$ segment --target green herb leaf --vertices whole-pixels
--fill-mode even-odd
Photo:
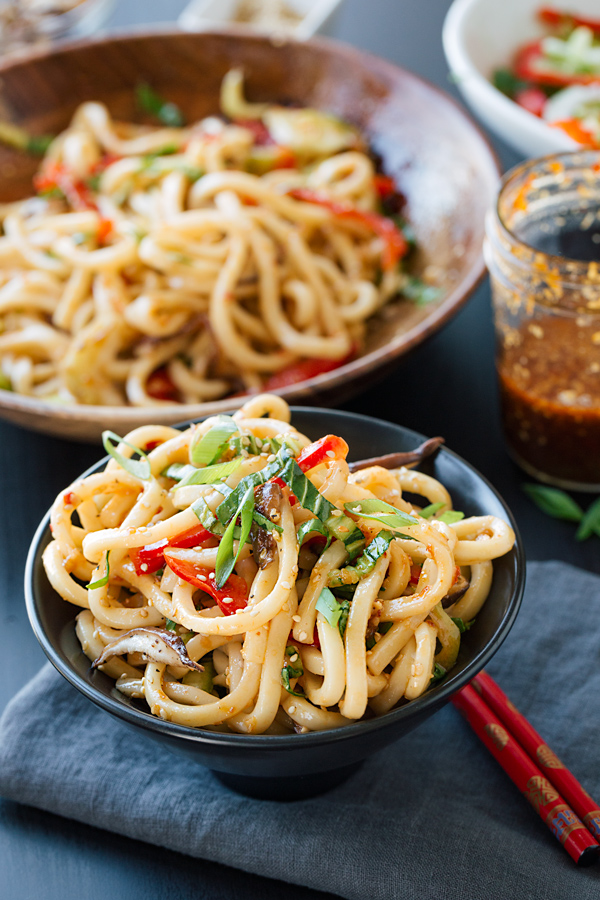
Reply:
[[[418,306],[425,306],[438,300],[442,294],[442,290],[434,286],[425,284],[421,279],[415,276],[408,276],[407,281],[401,289],[401,294]]]
[[[378,559],[386,553],[395,536],[392,532],[383,529],[369,544],[353,566],[347,566],[341,569],[334,569],[329,573],[327,581],[329,587],[337,587],[349,584],[355,584],[372,571]]]
[[[328,542],[331,542],[331,537],[325,526],[320,520],[315,518],[313,519],[306,520],[299,525],[296,530],[296,534],[298,545],[301,546],[310,536],[319,534],[327,538]]]
[[[464,633],[470,629],[474,623],[475,619],[465,622],[462,618],[458,617],[451,617],[453,622],[458,628],[461,633]]]
[[[239,428],[238,424],[229,416],[218,416],[217,423],[205,434],[197,440],[193,439],[190,451],[190,457],[193,464],[198,467],[211,465],[216,462],[228,445],[229,439]]]
[[[444,522],[446,524],[451,525],[456,523],[460,521],[465,517],[463,512],[458,511],[454,510],[450,510],[445,512],[438,517],[438,521]]]
[[[371,634],[370,636],[366,638],[366,649],[369,650],[373,649],[376,643],[375,634]]]
[[[431,679],[429,684],[430,686],[437,683],[445,678],[447,674],[447,671],[444,667],[437,663],[435,663]]]
[[[249,486],[255,487],[266,482],[271,478],[277,475],[285,461],[288,459],[289,453],[288,449],[282,449],[277,459],[260,471],[244,477],[219,506],[217,507],[216,514],[218,518],[223,524],[227,524],[238,507]]]
[[[208,693],[213,692],[213,680],[216,675],[216,671],[214,665],[212,657],[212,652],[201,659],[200,663],[205,670],[201,672],[195,671],[191,671],[185,674],[182,679],[182,683],[188,685],[201,689]]]
[[[304,673],[303,664],[298,649],[295,645],[291,644],[286,646],[285,655],[286,658],[285,665],[291,678],[301,677]]]
[[[109,560],[109,552],[111,551],[106,551],[105,562],[105,574],[94,582],[91,582],[86,586],[88,590],[96,589],[104,586],[108,583],[110,571]]]
[[[138,105],[140,109],[156,118],[163,124],[170,127],[181,127],[185,124],[185,120],[181,111],[174,103],[166,101],[165,99],[146,83],[140,83],[136,89],[136,97]]]
[[[121,467],[130,474],[142,480],[148,480],[151,476],[151,466],[146,453],[142,450],[134,445],[124,440],[112,431],[103,431],[102,438],[104,448],[109,455],[112,456]],[[137,453],[141,458],[136,460],[123,456],[111,442],[118,444],[123,443]]]
[[[191,508],[201,523],[207,530],[216,535],[222,535],[224,532],[224,527],[213,514],[204,498],[200,496],[191,506]]]
[[[54,136],[50,135],[30,135],[28,139],[26,148],[29,153],[36,156],[44,156],[53,140],[54,140]]]
[[[497,69],[493,75],[492,82],[496,88],[511,99],[514,99],[515,95],[521,90],[528,86],[526,82],[520,79],[509,69]]]
[[[325,525],[328,531],[334,538],[343,542],[351,560],[364,546],[364,536],[354,521],[346,516],[325,498],[305,475],[300,468],[295,459],[288,459],[280,475],[281,479],[288,485],[302,507],[314,513]]]
[[[444,502],[437,502],[429,505],[425,507],[420,511],[419,515],[424,518],[431,518],[444,506]]]
[[[283,533],[283,528],[279,525],[273,522],[267,517],[255,509],[253,515],[253,519],[256,524],[261,527],[268,531],[278,531],[279,533]]]
[[[378,632],[383,635],[384,635],[390,630],[394,623],[391,620],[386,622],[381,622],[378,627]]]
[[[296,691],[290,687],[290,674],[286,666],[284,666],[281,673],[281,679],[284,687],[286,691],[294,696],[299,697],[303,697],[305,696],[303,692]]]
[[[401,511],[382,500],[376,499],[366,499],[348,502],[344,504],[345,509],[363,518],[373,520],[391,529],[403,528],[411,525],[418,524],[418,520],[411,516]]]
[[[341,605],[331,591],[326,587],[322,589],[316,604],[316,608],[324,617],[331,627],[337,627],[342,611]]]
[[[253,520],[254,504],[254,486],[249,486],[238,508],[226,530],[220,542],[217,554],[215,570],[215,581],[218,588],[222,588],[232,572],[236,563],[242,548],[248,538]],[[238,515],[241,515],[241,530],[237,552],[233,554],[234,531]]]
[[[587,540],[593,533],[600,537],[600,496],[592,503],[585,513],[582,519],[579,527],[576,533],[576,539],[580,541]]]
[[[189,485],[200,485],[217,483],[222,479],[227,477],[231,474],[240,466],[242,459],[238,458],[225,463],[199,468],[191,465],[185,466],[183,471],[177,472],[180,476],[179,484],[175,486],[174,490]]]
[[[174,632],[176,631],[178,627],[178,623],[174,621],[167,618],[166,621],[165,625],[165,629],[169,631]]]
[[[534,484],[523,484],[523,490],[538,507],[543,512],[552,517],[569,521],[581,522],[583,516],[583,512],[580,506],[567,494],[563,491],[555,488]]]
[[[343,599],[339,604],[341,611],[338,623],[338,626],[341,637],[344,639],[345,633],[350,611],[350,599]]]

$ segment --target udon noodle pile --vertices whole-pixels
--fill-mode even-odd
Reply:
[[[143,426],[122,440],[108,432],[104,441],[112,456],[105,470],[77,481],[59,495],[50,514],[53,539],[44,552],[44,566],[52,586],[66,600],[81,608],[75,628],[84,653],[129,697],[144,698],[152,714],[183,725],[268,734],[335,728],[370,715],[382,715],[400,702],[418,697],[455,665],[462,633],[485,602],[492,580],[492,560],[510,551],[515,535],[508,524],[494,516],[462,518],[441,482],[407,467],[390,470],[376,464],[350,472],[347,443],[333,434],[312,443],[291,425],[288,404],[272,394],[250,399],[234,416],[213,417],[182,432],[164,426]],[[407,492],[425,499],[424,508],[403,497]]]
[[[319,111],[245,102],[240,73],[234,70],[225,77],[221,106],[225,117],[209,117],[190,126],[152,127],[114,121],[103,104],[91,101],[78,107],[70,126],[50,143],[36,180],[37,196],[0,208],[4,234],[0,237],[0,385],[29,396],[61,403],[140,406],[211,401],[232,393],[275,389],[326,372],[353,358],[361,347],[367,319],[411,281],[398,264],[409,247],[399,224],[381,213],[381,197],[394,191],[392,180],[378,175],[362,139],[352,127]],[[168,121],[179,121],[174,105],[161,102],[150,92],[149,106]]]

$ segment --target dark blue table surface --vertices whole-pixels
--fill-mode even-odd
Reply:
[[[346,409],[391,419],[425,434],[444,434],[449,446],[477,466],[499,489],[517,516],[529,559],[559,558],[600,573],[597,539],[577,545],[571,525],[549,519],[532,506],[520,490],[524,477],[505,454],[499,420],[494,368],[489,284],[485,282],[451,324],[399,365],[387,381],[342,406]],[[20,900],[32,898],[103,900],[107,897],[196,898],[317,898],[324,895],[187,858],[26,807],[0,801],[0,896]],[[0,597],[0,710],[44,661],[25,614],[22,583],[26,552],[36,526],[59,490],[100,456],[97,448],[55,440],[0,422],[0,515],[2,519],[0,553],[3,590]],[[402,65],[456,95],[448,76],[441,43],[441,26],[451,0],[346,0],[337,34],[339,38]],[[175,19],[186,4],[183,0],[120,0],[108,26],[115,27]],[[410,390],[412,369],[436,374],[416,392]],[[513,165],[519,158],[497,141],[493,142],[505,169]]]

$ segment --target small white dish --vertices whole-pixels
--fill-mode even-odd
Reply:
[[[456,0],[448,10],[443,29],[443,46],[452,76],[467,103],[490,130],[524,156],[535,157],[565,150],[571,150],[580,146],[563,132],[522,108],[495,88],[490,79],[496,69],[508,67],[518,47],[547,33],[535,17],[541,5],[541,0]],[[571,13],[596,17],[599,13],[599,0],[570,0],[565,5]]]
[[[307,39],[316,34],[332,35],[336,18],[344,0],[285,0],[285,5],[300,18],[296,27],[285,28],[285,33],[302,40]],[[240,26],[235,20],[236,12],[243,0],[193,0],[179,16],[178,23],[182,29],[190,31],[207,30],[214,27],[221,27],[234,23]],[[265,28],[244,23],[241,27],[246,27],[264,32]],[[275,25],[271,30],[278,33],[281,29]]]

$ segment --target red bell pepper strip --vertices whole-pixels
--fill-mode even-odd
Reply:
[[[575,84],[586,84],[596,82],[600,79],[599,73],[587,73],[569,74],[552,67],[542,51],[542,42],[538,40],[522,47],[517,52],[514,64],[514,74],[520,79],[536,83],[559,87]]]
[[[161,367],[153,372],[148,378],[146,384],[146,390],[148,395],[156,399],[174,402],[181,402],[181,396],[178,389],[169,375],[166,367]]]
[[[345,459],[349,451],[349,448],[345,440],[335,435],[330,434],[323,437],[304,448],[301,452],[296,461],[302,471],[306,472],[322,463],[327,462],[333,459]]]
[[[386,199],[396,193],[396,186],[393,178],[379,173],[374,176],[374,184],[377,193],[381,199]]]
[[[580,26],[586,27],[593,31],[595,35],[600,36],[600,20],[590,19],[570,12],[557,10],[551,7],[542,7],[538,12],[538,17],[542,22],[560,30],[573,29]]]
[[[570,119],[549,123],[554,127],[560,128],[570,137],[578,143],[590,147],[597,147],[598,145],[592,133],[586,129],[582,127],[581,122],[577,119]]]
[[[267,128],[261,120],[257,119],[239,119],[234,121],[235,124],[250,131],[254,138],[254,143],[258,146],[265,146],[275,144]]]
[[[63,194],[72,208],[79,211],[93,209],[97,209],[92,193],[83,180],[77,178],[62,163],[52,163],[47,166],[33,179],[34,187],[39,194],[58,188]]]
[[[536,116],[541,117],[543,112],[544,107],[548,99],[547,95],[539,88],[535,87],[527,87],[517,92],[514,99],[517,104]]]
[[[236,574],[231,574],[222,588],[217,588],[214,571],[199,566],[192,562],[174,557],[166,549],[165,554],[165,561],[176,575],[194,586],[204,591],[213,597],[224,615],[231,615],[238,611],[246,608],[248,600],[248,588],[245,580]]]
[[[164,552],[167,547],[180,547],[187,548],[197,546],[213,536],[203,525],[199,525],[171,539],[165,539],[137,548],[131,548],[129,554],[138,575],[148,574],[157,571],[165,565]]]
[[[334,370],[348,362],[350,358],[346,357],[340,360],[316,358],[308,358],[292,364],[271,376],[265,381],[264,390],[267,392],[288,387],[317,376]]]
[[[298,188],[290,191],[289,194],[296,199],[321,205],[330,210],[335,216],[359,222],[372,230],[382,239],[384,246],[382,257],[382,265],[384,270],[393,269],[408,251],[409,246],[403,233],[391,219],[376,213],[360,210],[348,204],[338,202],[310,189]]]
[[[294,506],[297,502],[297,498],[289,488],[289,486],[279,477],[276,476],[272,478],[271,477],[270,482],[279,485],[284,492],[288,494],[289,498],[290,505]]]

